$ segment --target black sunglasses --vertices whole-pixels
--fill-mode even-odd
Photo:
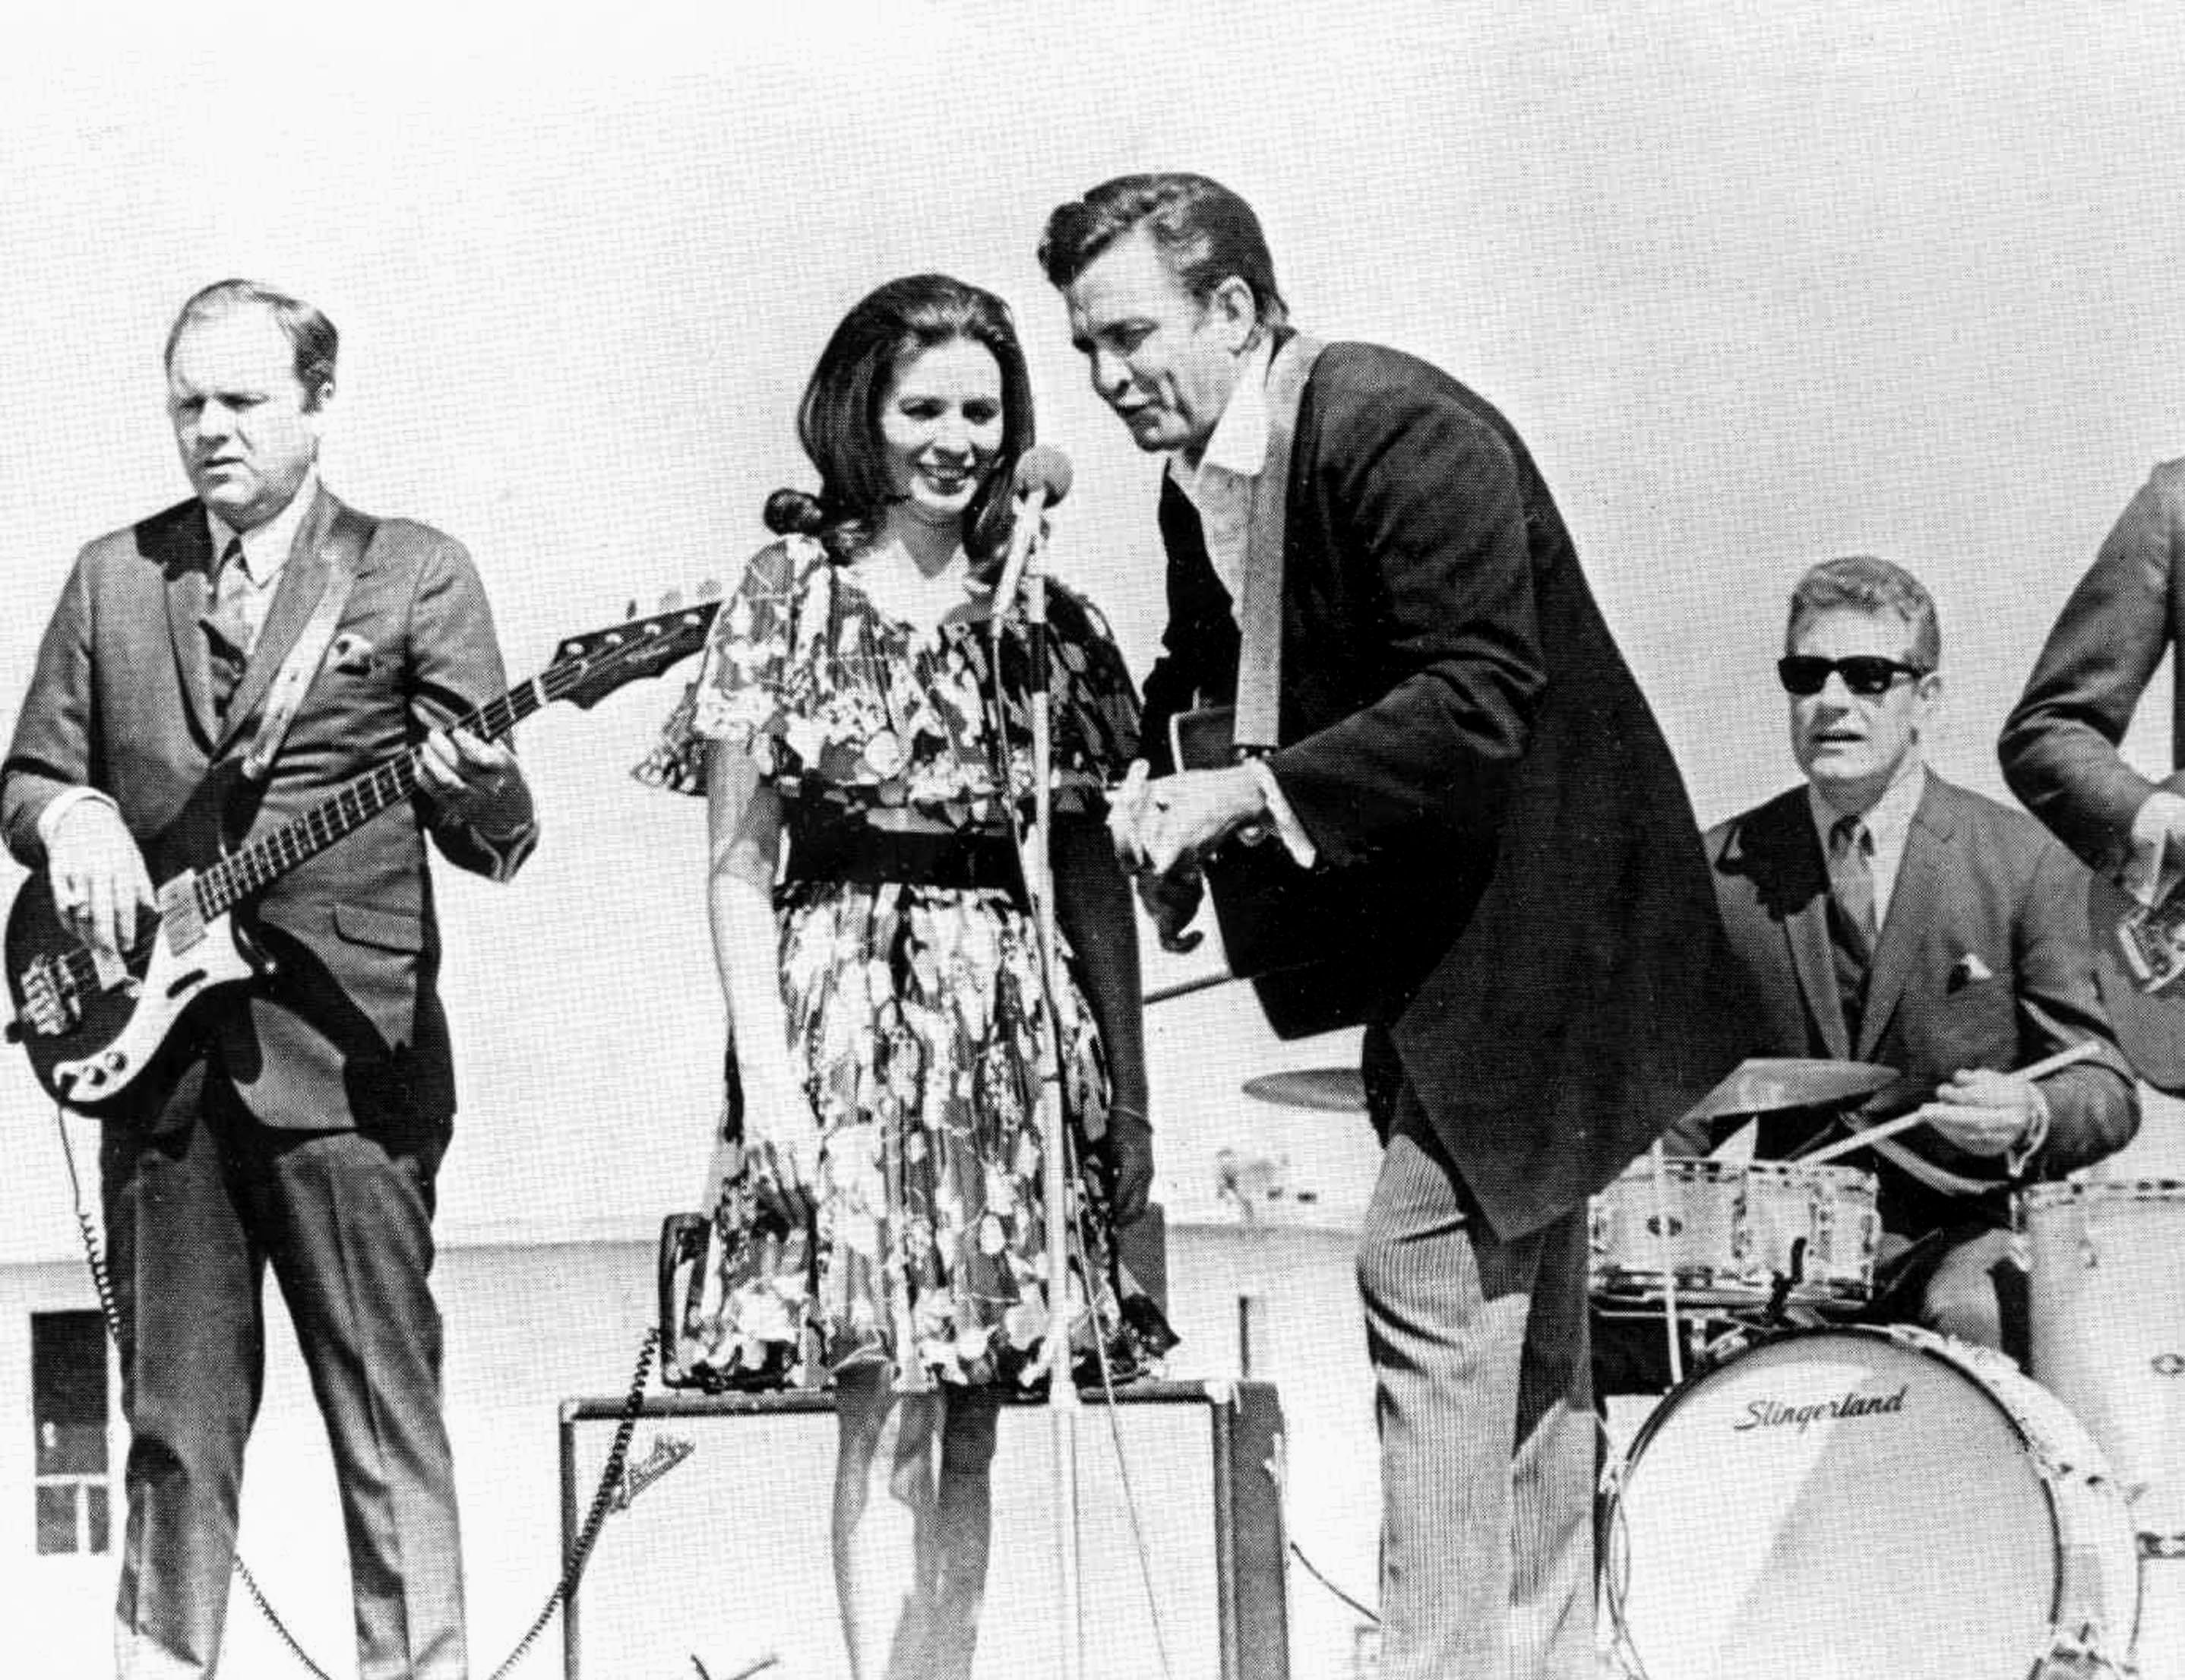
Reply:
[[[1919,680],[1930,674],[1928,669],[1880,656],[1856,655],[1836,660],[1816,655],[1788,655],[1778,661],[1777,670],[1782,687],[1791,696],[1803,697],[1817,694],[1824,688],[1831,672],[1840,673],[1849,692],[1862,697],[1876,697],[1886,692],[1900,675]]]

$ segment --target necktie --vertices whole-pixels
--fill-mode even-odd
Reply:
[[[1869,974],[1877,935],[1874,882],[1871,866],[1873,837],[1859,817],[1841,818],[1830,829],[1829,843],[1831,888],[1828,921],[1836,973],[1838,996],[1847,1034],[1855,1053],[1863,1019]]]
[[[243,550],[239,537],[231,537],[216,568],[213,605],[201,621],[206,631],[213,697],[216,711],[224,717],[247,660],[254,636],[244,602],[249,583],[243,562]]]
[[[1874,882],[1871,864],[1874,845],[1872,834],[1859,817],[1851,816],[1840,819],[1830,830],[1830,854],[1832,889],[1837,906],[1860,944],[1862,957],[1870,959],[1877,934]]]

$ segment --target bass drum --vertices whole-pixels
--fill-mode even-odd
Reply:
[[[1609,1475],[1603,1591],[1623,1671],[1635,1680],[1718,1680],[1779,1675],[1829,1680],[1916,1675],[1926,1680],[2124,1674],[2138,1610],[2138,1558],[2131,1523],[2098,1448],[2062,1405],[2001,1356],[1908,1327],[1832,1329],[1783,1334],[1746,1348],[1691,1378],[1666,1397]]]

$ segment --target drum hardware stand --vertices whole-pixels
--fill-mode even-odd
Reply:
[[[1763,1310],[1760,1324],[1763,1330],[1772,1330],[1782,1327],[1786,1321],[1791,1295],[1803,1278],[1807,1238],[1801,1235],[1791,1241],[1789,1271],[1775,1273],[1769,1297]]]
[[[563,1571],[536,1617],[489,1680],[502,1680],[525,1659],[554,1616],[575,1592],[606,1517],[618,1506],[617,1495],[623,1487],[628,1453],[661,1338],[657,1327],[648,1329],[641,1342],[625,1404],[585,1524],[565,1559]],[[86,1207],[72,1145],[66,1133],[66,1107],[56,1104],[53,1115],[70,1183],[74,1215],[88,1270],[109,1335],[118,1348],[122,1338],[120,1315],[98,1229]],[[265,1620],[297,1661],[316,1680],[332,1678],[311,1657],[267,1598],[239,1551],[233,1554],[233,1571]],[[776,1664],[779,1656],[768,1652],[729,1680],[742,1680]]]

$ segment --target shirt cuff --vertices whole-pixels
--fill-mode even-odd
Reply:
[[[2014,1179],[2023,1177],[2045,1143],[2050,1124],[2050,1109],[2045,1092],[2037,1084],[2032,1087],[2034,1112],[2023,1136],[2005,1152],[2006,1170]]]
[[[1252,759],[1246,761],[1259,787],[1276,832],[1290,857],[1302,868],[1311,869],[1317,859],[1317,848],[1292,809],[1271,766],[1262,759]]]
[[[118,806],[112,798],[97,788],[80,785],[65,788],[53,798],[40,813],[36,821],[36,832],[41,845],[50,857],[53,835],[67,813],[87,801],[96,802],[118,813]]]
[[[2120,883],[2125,893],[2143,906],[2151,907],[2160,902],[2180,873],[2177,861],[2165,855],[2167,836],[2185,817],[2185,798],[2165,790],[2156,790],[2143,801],[2133,819],[2128,854]]]

